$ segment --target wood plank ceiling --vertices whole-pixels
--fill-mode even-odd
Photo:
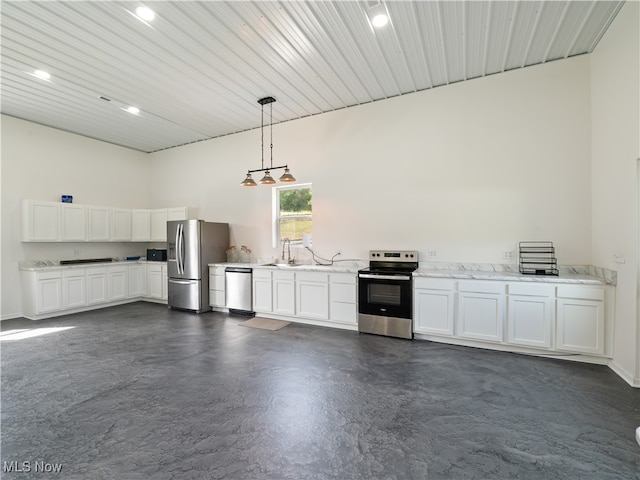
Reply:
[[[273,119],[276,123],[591,52],[624,3],[620,1],[151,1],[144,4],[156,12],[155,20],[143,23],[134,13],[139,1],[3,1],[1,11],[2,113],[145,152],[150,152],[260,127],[260,98],[274,95]],[[391,22],[381,29],[373,28],[368,15],[377,8],[386,9]],[[31,75],[36,68],[48,71],[52,78],[46,82]],[[122,110],[130,104],[140,108],[138,116]]]

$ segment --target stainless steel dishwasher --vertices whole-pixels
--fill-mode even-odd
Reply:
[[[252,269],[247,267],[227,267],[225,270],[225,306],[229,309],[230,313],[235,313],[245,315],[254,315],[252,308]]]

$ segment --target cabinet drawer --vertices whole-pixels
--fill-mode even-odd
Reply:
[[[356,303],[356,286],[348,284],[342,284],[330,283],[330,298],[332,302]]]
[[[62,272],[60,271],[40,271],[42,272],[37,272],[37,280],[42,280],[60,278],[62,277]]]
[[[212,266],[214,267],[209,267],[209,271],[210,275],[219,275],[224,276],[226,267],[222,266]]]
[[[277,270],[272,272],[273,279],[276,280],[290,281],[293,282],[295,277],[295,273],[290,271],[283,271]]]
[[[213,290],[220,290],[224,291],[225,287],[225,276],[223,275],[210,275],[209,278],[209,288]]]
[[[553,285],[538,283],[522,282],[520,283],[514,283],[508,285],[508,293],[511,295],[536,296],[553,296],[554,292],[554,287]]]
[[[312,282],[316,282],[327,283],[329,278],[328,273],[318,272],[307,272],[303,271],[301,272],[296,272],[296,280],[301,281]]]
[[[557,288],[557,297],[564,298],[584,299],[589,300],[604,301],[605,294],[605,290],[601,287],[578,285],[559,285]]]
[[[84,268],[69,268],[71,269],[64,270],[63,273],[63,277],[65,278],[80,277],[84,277],[86,273],[86,269]]]
[[[505,285],[504,283],[492,281],[488,280],[489,281],[458,281],[458,287],[460,292],[488,293],[497,294],[505,294]]]
[[[414,277],[413,281],[414,283],[414,288],[421,288],[433,290],[455,290],[455,282],[454,280],[435,278],[418,277]]]
[[[333,273],[329,275],[329,280],[331,283],[335,283],[350,284],[355,285],[356,283],[357,277],[355,273]]]
[[[271,279],[272,271],[268,269],[264,269],[260,268],[256,269],[254,267],[252,274],[253,278],[266,279],[270,280]]]

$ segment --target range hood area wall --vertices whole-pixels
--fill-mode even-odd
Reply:
[[[590,187],[589,60],[587,55],[323,114],[274,126],[274,161],[294,166],[298,182],[313,182],[314,249],[325,256],[341,251],[343,258],[366,258],[366,252],[381,245],[402,249],[422,249],[422,260],[459,262],[504,263],[503,251],[516,250],[518,239],[552,239],[563,264],[584,264],[590,261]],[[255,130],[152,154],[152,201],[194,205],[206,219],[222,218],[231,224],[234,243],[249,245],[255,254],[262,257],[279,255],[271,243],[271,189],[263,186],[251,189],[241,188],[237,177],[260,156],[260,132]],[[172,189],[177,169],[188,172],[189,189]],[[428,257],[427,251],[436,251],[436,257]]]

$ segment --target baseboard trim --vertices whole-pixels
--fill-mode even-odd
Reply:
[[[613,360],[609,360],[608,367],[632,387],[636,388],[640,388],[640,378],[635,376],[619,365]]]

